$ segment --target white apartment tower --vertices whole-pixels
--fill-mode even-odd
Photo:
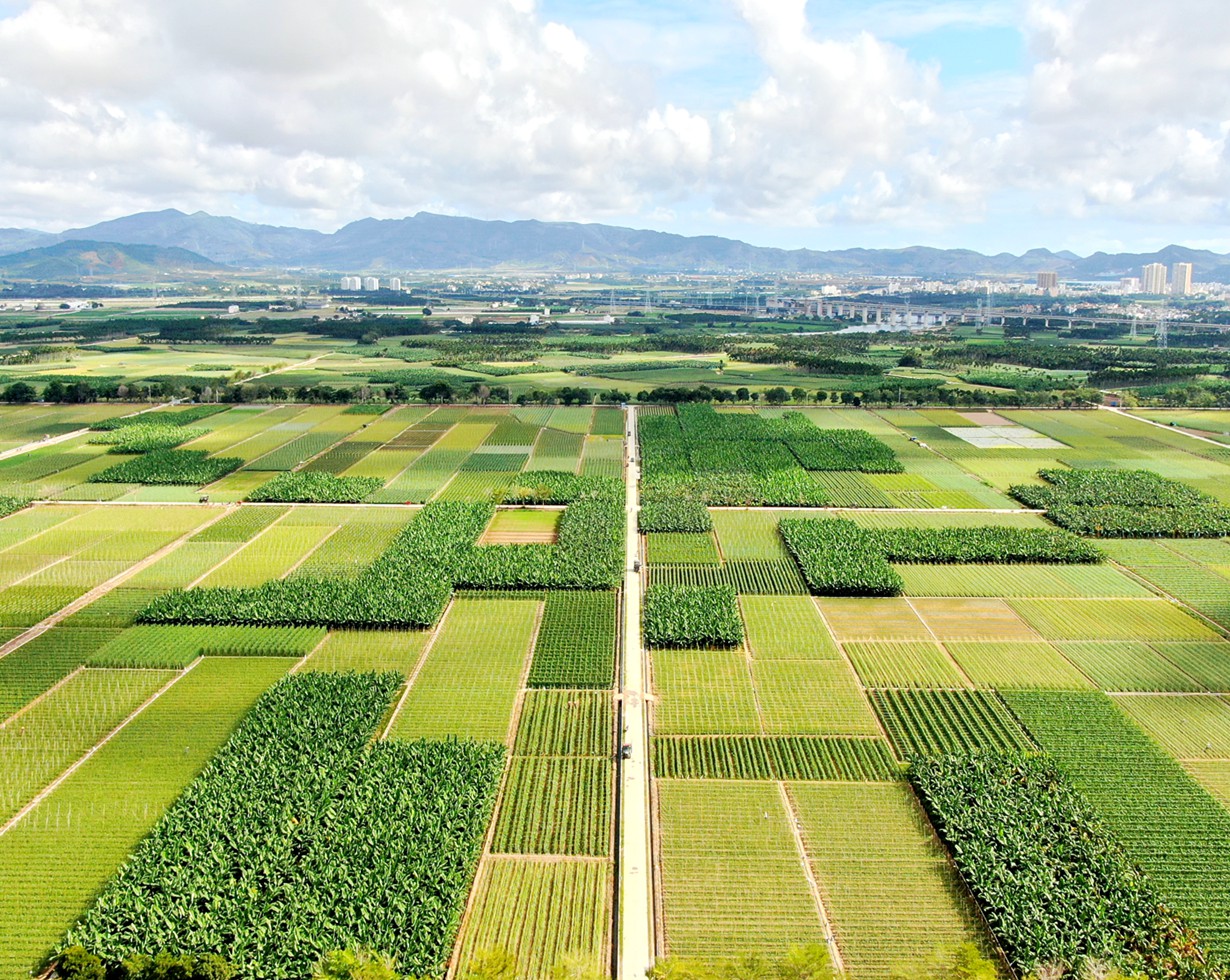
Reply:
[[[343,276],[341,279],[341,289],[344,291],[359,291],[362,287],[362,281],[360,277],[356,276]]]
[[[1142,292],[1151,295],[1162,295],[1166,293],[1167,279],[1167,270],[1164,264],[1155,262],[1145,265],[1142,269]]]
[[[1171,268],[1171,294],[1177,296],[1186,296],[1191,293],[1193,269],[1192,262],[1179,262],[1173,264]]]
[[[378,277],[364,277],[362,281],[362,289],[365,291],[378,291],[380,288],[380,281]],[[1163,276],[1165,275],[1165,271],[1163,267]]]
[[[1058,272],[1048,271],[1037,273],[1036,284],[1038,289],[1053,292],[1058,290]]]
[[[389,290],[396,291],[402,291],[402,279],[395,277],[393,277],[388,280],[387,287]]]

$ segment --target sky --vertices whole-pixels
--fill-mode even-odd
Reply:
[[[1029,248],[1146,252],[1173,243],[1230,252],[1230,2],[1216,0],[350,0],[0,0],[0,226],[62,231],[139,211],[174,208],[330,231],[360,217],[399,218],[422,210],[484,218],[599,222],[688,234],[713,234],[788,248],[937,246],[1020,253]]]

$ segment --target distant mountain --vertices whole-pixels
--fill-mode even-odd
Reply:
[[[167,273],[197,273],[223,271],[225,267],[198,254],[181,248],[150,245],[127,245],[95,241],[70,241],[0,256],[0,277],[25,280],[78,281],[91,278],[133,280],[143,280]]]
[[[1226,281],[1230,257],[1174,245],[1149,254],[1097,254],[1084,258],[1067,251],[1032,249],[1019,256],[1007,253],[988,256],[971,250],[916,247],[897,249],[792,250],[758,247],[718,236],[688,236],[605,225],[536,221],[490,221],[425,213],[401,219],[361,219],[332,233],[256,224],[199,212],[190,215],[174,209],[136,214],[57,235],[13,229],[0,230],[0,255],[59,242],[107,242],[184,249],[217,263],[244,268],[305,268],[325,271],[386,273],[457,269],[659,272],[676,271],[764,273],[817,272],[945,278],[980,275],[1030,276],[1039,271],[1054,271],[1069,279],[1109,279],[1137,275],[1147,262],[1192,261],[1196,280]]]
[[[24,229],[5,228],[0,230],[0,255],[53,244],[57,241],[57,236],[47,233]]]
[[[223,264],[251,267],[282,265],[321,246],[330,237],[315,231],[253,224],[229,217],[217,217],[201,212],[189,215],[174,209],[164,211],[139,213],[80,229],[69,230],[57,236],[58,240],[102,241],[133,245],[152,245],[185,249]]]

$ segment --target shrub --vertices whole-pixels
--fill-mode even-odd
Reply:
[[[537,504],[565,504],[584,499],[623,499],[623,483],[610,477],[592,476],[580,476],[560,471],[528,471],[518,475],[513,485],[503,492],[502,499],[504,503]]]
[[[8,516],[22,509],[30,504],[30,500],[22,498],[4,496],[0,496],[0,519]]]
[[[208,429],[187,427],[164,423],[145,422],[100,433],[89,440],[90,444],[104,444],[113,446],[109,452],[117,454],[138,454],[163,449],[173,448],[207,433]]]
[[[344,477],[321,471],[306,471],[281,474],[248,495],[247,500],[257,502],[311,503],[357,503],[383,486],[383,480],[370,477]]]
[[[1044,563],[1067,564],[1098,563],[1106,557],[1096,546],[1070,532],[1037,528],[984,527],[976,528],[907,528],[868,531],[887,560],[906,563]]]
[[[87,482],[144,484],[149,485],[181,485],[204,486],[235,470],[243,464],[244,459],[228,457],[211,457],[206,451],[158,449],[91,475]]]
[[[908,775],[1013,966],[1023,975],[1040,963],[1075,963],[1088,956],[1108,960],[1157,979],[1215,977],[1194,933],[1161,901],[1147,877],[1129,858],[1089,805],[1050,758],[980,753],[915,759]]]
[[[743,641],[743,628],[734,588],[728,585],[698,586],[653,585],[646,592],[644,608],[644,639],[650,646],[734,646]]]
[[[1099,469],[1077,470],[1044,470],[1037,474],[1047,482],[1043,485],[1013,485],[1009,492],[1027,506],[1046,511],[1048,519],[1073,532],[1096,537],[1219,537],[1230,534],[1230,510],[1212,497],[1186,485],[1149,471],[1130,471]]]
[[[904,584],[897,572],[888,564],[874,534],[845,519],[784,519],[779,524],[779,530],[814,594],[836,596],[895,596],[902,592]]]
[[[670,493],[661,487],[643,494],[639,517],[639,529],[643,532],[671,532],[702,533],[712,530],[711,515],[703,502],[695,497],[681,493]]]
[[[110,418],[92,424],[91,429],[98,431],[109,431],[135,425],[162,424],[181,426],[190,424],[226,411],[231,407],[227,405],[198,405],[180,410],[160,410],[145,412],[134,415]]]

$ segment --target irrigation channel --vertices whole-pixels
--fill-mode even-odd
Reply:
[[[626,517],[627,521],[620,707],[622,740],[620,756],[618,980],[642,980],[653,963],[655,952],[648,768],[649,749],[646,694],[645,656],[641,638],[642,578],[639,561],[639,470],[636,408],[630,405],[627,411]]]

